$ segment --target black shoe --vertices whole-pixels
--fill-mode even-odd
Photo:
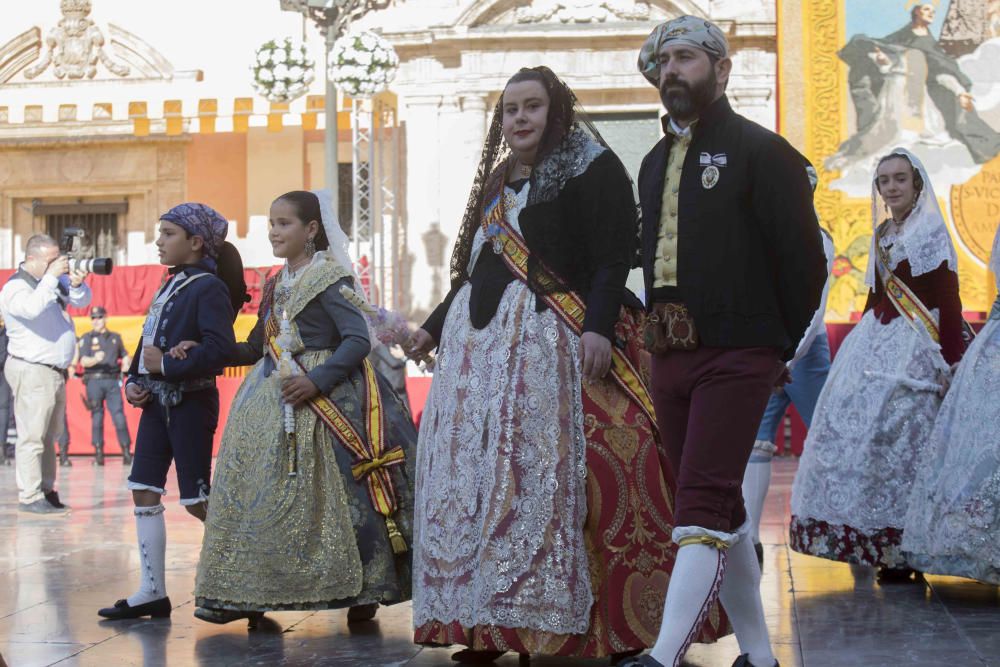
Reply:
[[[103,467],[105,464],[105,459],[103,449],[103,444],[101,445],[94,445],[95,453],[95,457],[94,464]]]
[[[348,623],[357,622],[369,621],[375,618],[379,607],[378,603],[373,603],[369,604],[357,605],[349,608],[347,616]]]
[[[68,456],[64,454],[65,455],[60,455],[59,459],[59,463],[61,467],[72,467],[72,463]]]
[[[59,496],[57,492],[53,490],[45,493],[44,496],[47,502],[54,507],[60,509],[67,509],[69,508],[60,501]]]
[[[458,662],[464,664],[488,664],[495,661],[504,655],[505,651],[491,651],[475,650],[467,648],[457,652],[451,656],[452,661]]]
[[[609,656],[609,663],[612,667],[620,665],[626,661],[642,653],[644,649],[636,649],[629,651],[614,653]]]
[[[248,630],[257,630],[259,622],[263,617],[264,612],[258,611],[241,611],[225,609],[218,609],[206,607],[200,607],[195,609],[193,615],[197,618],[204,621],[216,624],[226,624],[237,620],[244,619],[248,619]]]
[[[37,514],[62,514],[66,513],[66,509],[53,506],[48,500],[43,498],[30,503],[18,503],[18,511]]]
[[[750,653],[745,653],[736,659],[736,662],[733,663],[733,667],[757,667],[750,660]],[[776,659],[774,662],[774,667],[781,667],[781,665]]]
[[[154,618],[167,618],[171,616],[172,606],[168,596],[146,603],[131,608],[125,599],[118,600],[113,607],[99,609],[98,614],[102,617],[113,620],[132,619],[147,616]]]
[[[914,577],[916,571],[908,567],[897,567],[891,568],[883,566],[878,568],[876,576],[877,580],[880,584],[910,583],[915,581],[919,581],[920,577]]]
[[[623,662],[619,663],[618,667],[667,667],[648,654],[637,656],[638,657],[629,658]]]
[[[754,548],[760,568],[761,572],[763,571],[764,557],[764,552],[762,544],[758,542],[754,542]]]
[[[130,466],[133,461],[133,457],[127,448],[123,450],[122,457],[122,464],[126,466]]]
[[[748,654],[744,654],[739,656],[735,662],[734,661],[733,667],[755,667],[749,660]],[[774,667],[780,667],[779,661],[775,660]]]

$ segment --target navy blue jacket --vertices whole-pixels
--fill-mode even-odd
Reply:
[[[195,341],[201,344],[187,351],[187,358],[182,360],[164,357],[164,374],[150,374],[151,378],[175,383],[220,375],[231,358],[237,353],[233,324],[235,318],[228,288],[218,277],[210,275],[192,281],[172,295],[166,303],[154,336],[154,344],[165,353],[172,347],[185,340]],[[142,351],[141,339],[129,369],[129,382],[139,378],[139,362]],[[199,265],[184,267],[183,272],[186,277],[201,273],[212,273]],[[166,289],[178,277],[173,274],[162,289]]]

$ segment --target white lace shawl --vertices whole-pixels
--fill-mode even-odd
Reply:
[[[900,233],[883,238],[883,245],[891,242],[893,246],[889,268],[894,270],[900,261],[907,259],[914,277],[930,272],[946,261],[951,270],[957,272],[957,255],[927,172],[916,156],[902,148],[895,148],[889,153],[905,156],[920,173],[924,184],[913,209],[907,217]],[[877,191],[877,168],[872,179],[872,214],[873,234],[865,281],[868,287],[874,289],[876,284],[877,247],[879,225],[890,216],[889,209]]]

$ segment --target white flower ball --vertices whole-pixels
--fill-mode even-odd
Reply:
[[[287,66],[283,63],[278,63],[274,68],[273,72],[276,79],[283,79],[288,78],[289,71]]]
[[[266,68],[262,68],[258,74],[258,79],[264,82],[274,82],[274,76],[271,70]]]
[[[288,68],[288,77],[294,81],[298,81],[302,79],[304,72],[303,68],[297,65],[293,65]]]

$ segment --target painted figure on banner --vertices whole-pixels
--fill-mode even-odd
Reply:
[[[851,195],[856,188],[867,189],[869,158],[893,145],[904,145],[933,166],[931,176],[941,184],[943,175],[948,185],[966,180],[978,171],[976,167],[992,160],[1000,151],[1000,86],[989,71],[987,63],[995,62],[1000,53],[1000,42],[989,38],[958,59],[946,51],[935,34],[936,19],[940,13],[934,3],[912,5],[907,24],[881,38],[855,33],[838,53],[848,68],[848,84],[855,114],[855,131],[826,162],[827,170],[840,169],[844,172],[841,186]],[[985,8],[977,18],[967,14],[967,22],[983,25],[987,19]],[[878,10],[868,10],[869,18],[876,20],[883,17]],[[850,13],[852,3],[848,3],[848,31],[852,24]],[[942,172],[954,172],[950,178]]]

